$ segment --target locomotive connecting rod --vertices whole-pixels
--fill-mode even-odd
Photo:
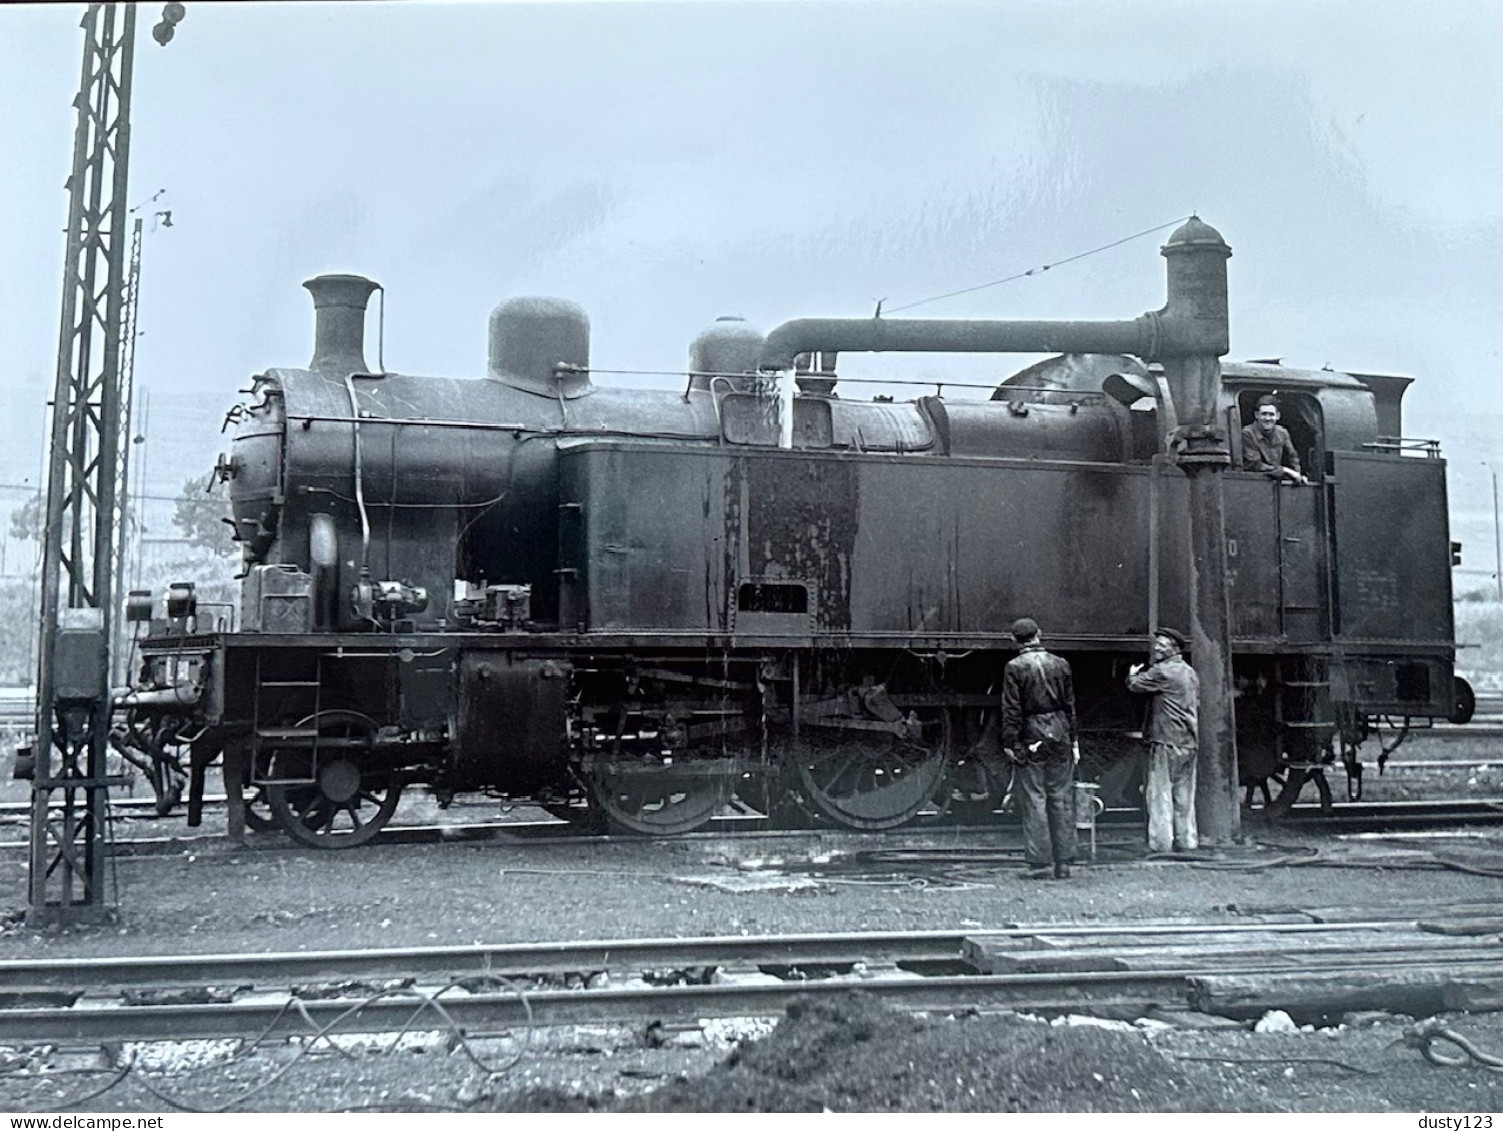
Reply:
[[[1202,838],[1209,845],[1228,844],[1241,837],[1232,689],[1232,668],[1221,474],[1230,463],[1226,434],[1219,421],[1220,357],[1229,351],[1229,325],[1225,261],[1232,252],[1215,229],[1193,216],[1171,235],[1161,251],[1166,260],[1167,296],[1165,307],[1126,321],[1038,321],[838,319],[799,319],[782,324],[767,336],[758,360],[760,371],[791,370],[796,355],[812,351],[869,352],[976,352],[1129,354],[1162,363],[1179,425],[1168,440],[1189,482],[1190,658],[1200,679],[1197,809]]]

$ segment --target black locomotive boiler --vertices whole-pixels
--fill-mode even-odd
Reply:
[[[258,375],[222,466],[245,559],[238,625],[209,624],[184,586],[154,608],[139,684],[126,698],[134,730],[156,749],[188,748],[199,792],[204,767],[223,753],[227,781],[244,779],[293,838],[329,848],[361,843],[388,821],[404,786],[425,785],[441,802],[473,790],[646,834],[699,828],[733,797],[769,813],[793,805],[843,827],[886,830],[938,805],[994,806],[1003,782],[980,753],[1013,618],[1031,614],[1075,670],[1086,772],[1110,778],[1132,763],[1141,710],[1122,684],[1154,624],[1186,624],[1189,555],[1174,406],[1154,357],[1156,336],[1193,297],[1170,256],[1170,305],[1133,323],[1028,325],[1063,353],[1003,380],[987,399],[858,400],[839,384],[834,351],[1014,349],[1005,323],[870,320],[793,322],[763,337],[738,321],[716,323],[692,344],[683,388],[656,392],[598,386],[591,377],[588,318],[572,302],[515,298],[492,312],[485,376],[457,380],[369,370],[364,357],[365,304],[375,284],[353,275],[313,278],[316,347],[310,365]],[[1405,378],[1295,369],[1263,362],[1221,365],[1218,412],[1233,451],[1260,395],[1274,393],[1313,482],[1295,487],[1233,469],[1223,477],[1239,772],[1251,800],[1282,805],[1339,761],[1360,789],[1360,748],[1376,717],[1451,718],[1470,695],[1455,677],[1445,467],[1436,444],[1401,439]],[[1194,220],[1170,238],[1166,256],[1212,231]],[[798,393],[785,396],[768,372],[792,370]]]

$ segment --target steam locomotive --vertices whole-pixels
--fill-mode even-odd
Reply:
[[[251,789],[246,817],[323,848],[362,844],[389,820],[403,788],[423,784],[444,804],[463,791],[534,802],[564,817],[652,835],[697,829],[733,800],[773,815],[792,809],[847,828],[890,829],[938,807],[991,811],[1006,783],[985,741],[1013,618],[1031,615],[1074,668],[1086,774],[1109,780],[1133,764],[1141,708],[1122,684],[1153,626],[1187,623],[1190,555],[1173,399],[1156,358],[1158,335],[1196,299],[1171,256],[1169,305],[1130,324],[1033,324],[874,319],[795,321],[763,337],[738,320],[717,322],[692,342],[682,388],[652,392],[594,384],[586,313],[563,299],[513,298],[491,313],[485,376],[456,380],[370,370],[363,354],[369,279],[336,275],[310,279],[317,328],[311,364],[257,375],[220,468],[245,562],[237,624],[217,623],[186,584],[140,606],[142,677],[124,700],[137,745],[185,753],[196,795],[213,760]],[[1376,718],[1463,718],[1471,693],[1455,676],[1445,469],[1436,443],[1402,440],[1403,377],[1302,370],[1267,361],[1221,365],[1215,414],[1232,452],[1223,483],[1238,764],[1249,802],[1282,807],[1340,762],[1354,797],[1361,787],[1360,749]],[[987,399],[852,397],[836,371],[841,350],[1015,350],[1059,353],[1000,382]],[[1274,393],[1312,482],[1293,486],[1238,469],[1240,427]],[[1195,220],[1169,239],[1166,258],[1215,232]]]

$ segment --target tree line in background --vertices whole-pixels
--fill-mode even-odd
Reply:
[[[158,542],[156,553],[136,555],[136,539],[152,534],[146,526],[133,527],[127,550],[141,565],[139,577],[128,570],[127,588],[159,590],[170,582],[188,580],[198,585],[202,602],[234,603],[233,561],[239,553],[228,522],[229,504],[221,483],[212,474],[187,479],[173,505],[171,522],[177,538],[169,542]],[[35,680],[35,636],[39,620],[37,604],[41,587],[28,577],[0,577],[0,686],[22,686]],[[9,537],[15,544],[34,548],[36,563],[40,562],[45,520],[44,494],[39,493],[10,513]]]
[[[221,559],[232,557],[236,552],[236,544],[232,540],[228,500],[215,474],[211,471],[206,477],[191,477],[184,482],[180,495],[174,501],[173,524],[187,544]],[[35,542],[40,549],[45,518],[44,495],[40,491],[21,506],[11,512],[9,537],[20,542]]]

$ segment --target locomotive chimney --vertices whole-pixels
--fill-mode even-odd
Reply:
[[[363,354],[364,322],[369,297],[379,284],[357,275],[320,275],[302,284],[312,294],[315,312],[315,333],[314,354],[308,368],[341,377],[354,373],[369,373]]]

